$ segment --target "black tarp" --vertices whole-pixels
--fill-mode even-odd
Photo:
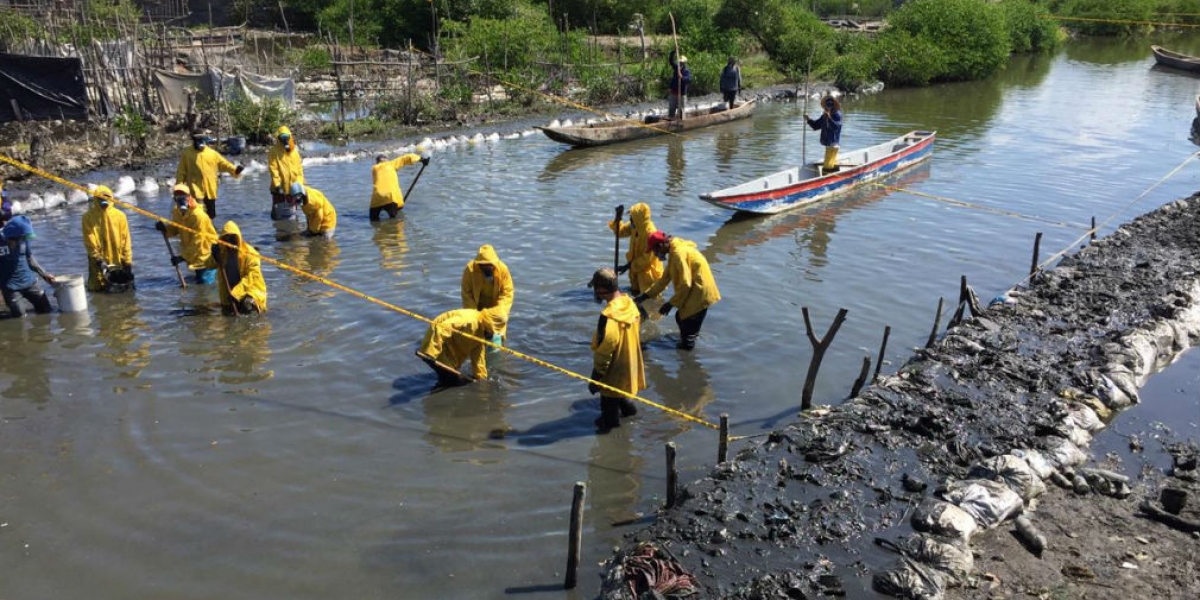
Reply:
[[[87,119],[87,96],[80,58],[52,58],[0,53],[0,122],[7,122],[21,119],[42,120],[65,118],[70,119]],[[21,111],[20,116],[15,112],[14,101]]]

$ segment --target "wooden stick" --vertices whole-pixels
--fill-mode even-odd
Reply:
[[[1029,274],[1031,277],[1036,274],[1038,269],[1040,248],[1040,244],[1042,237],[1042,232],[1037,232],[1035,238],[1032,260]]]
[[[676,34],[676,27],[673,13],[669,13],[675,49],[675,65],[676,77],[679,82],[679,98],[678,102],[680,111],[679,116],[680,121],[684,120],[686,113],[686,109],[683,92],[682,70],[681,55]]]
[[[577,584],[577,573],[581,551],[582,533],[582,517],[586,487],[585,482],[575,482],[571,512],[569,534],[569,542],[567,566],[564,584],[564,589],[574,589]]]
[[[677,499],[678,475],[676,461],[677,448],[675,442],[668,442],[665,444],[666,456],[667,480],[666,501],[665,508],[669,509],[675,506]]]
[[[879,376],[880,370],[884,361],[884,356],[891,330],[890,325],[886,325],[880,348],[875,370],[873,376],[872,381],[877,380]]]
[[[864,356],[860,373],[858,377],[854,383],[850,394],[850,398],[854,398],[858,396],[867,380],[871,365],[871,358],[868,356]]]
[[[165,230],[161,232],[168,249],[171,260],[181,286],[181,288],[186,289],[187,287],[186,281],[179,266],[175,261],[176,255],[172,246],[171,245],[166,231]]]
[[[824,355],[845,318],[848,311],[844,308],[840,309],[833,323],[823,338],[817,340],[813,330],[807,307],[802,307],[802,312],[806,328],[806,334],[813,347],[813,354],[811,359],[802,394],[801,410],[809,410],[812,406],[812,397],[815,385],[815,381]]]
[[[1096,219],[1093,215],[1091,218],[1090,241],[1095,241],[1097,232],[1096,229]]]
[[[727,461],[728,457],[729,429],[729,417],[727,413],[720,414],[720,433],[718,451],[718,462],[722,463]]]
[[[944,297],[940,297],[935,317],[935,321],[933,327],[926,344],[925,347],[929,348],[933,346],[936,340],[938,331],[940,328],[941,318],[943,313],[944,301]]]

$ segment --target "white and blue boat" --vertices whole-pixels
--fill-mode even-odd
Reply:
[[[795,167],[731,187],[701,195],[702,200],[725,209],[753,213],[772,214],[808,205],[850,190],[860,185],[891,175],[916,164],[931,156],[936,133],[931,131],[913,131],[892,140],[866,148],[840,152],[837,169],[827,172],[819,162]]]

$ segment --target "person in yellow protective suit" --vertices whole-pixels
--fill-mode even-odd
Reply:
[[[92,291],[124,291],[132,283],[132,245],[126,215],[111,204],[115,200],[112,192],[107,186],[98,186],[92,192],[89,208],[82,217],[82,233],[84,245],[89,261],[87,288]]]
[[[473,309],[457,309],[443,313],[434,319],[424,337],[416,354],[437,373],[438,379],[437,387],[444,387],[468,383],[471,379],[482,380],[487,378],[486,345],[480,341],[461,335],[466,334],[482,340],[490,339],[496,327],[504,323],[496,309],[477,310]],[[468,358],[472,364],[472,376],[468,378],[460,373],[461,366]]]
[[[428,165],[430,158],[420,156],[414,153],[408,153],[390,161],[383,155],[377,155],[376,164],[372,167],[373,191],[369,211],[369,221],[380,221],[381,213],[385,212],[392,218],[396,218],[400,209],[404,207],[404,197],[399,184],[397,170],[405,166],[421,162],[423,166]]]
[[[658,311],[664,316],[677,307],[676,320],[680,330],[680,340],[677,344],[677,348],[685,350],[693,349],[708,308],[720,300],[720,294],[707,261],[693,242],[668,235],[661,231],[649,235],[648,246],[662,260],[667,261],[666,275],[634,299],[639,304],[647,298],[660,294],[669,283],[673,286],[674,294]]]
[[[210,218],[216,218],[216,205],[218,189],[218,174],[223,171],[239,178],[244,169],[243,165],[235,165],[209,146],[213,139],[202,133],[192,135],[192,146],[182,152],[176,173],[176,182],[185,184],[189,187],[192,197],[203,202]]]
[[[290,220],[292,206],[288,201],[289,191],[294,183],[304,184],[305,180],[300,152],[289,128],[281,125],[275,133],[276,141],[268,151],[268,169],[271,177],[270,192],[272,196],[272,220]]]
[[[223,244],[216,244],[212,247],[211,259],[217,270],[218,290],[222,307],[227,314],[237,315],[267,312],[267,290],[265,280],[262,275],[260,255],[256,249],[244,240],[236,223],[228,220],[224,225],[219,240],[237,248],[236,250]]]
[[[299,183],[293,183],[289,194],[300,206],[306,217],[307,226],[303,234],[308,237],[320,236],[330,240],[334,237],[337,221],[337,215],[336,210],[323,193],[318,190]]]
[[[593,354],[593,368],[590,379],[634,395],[646,387],[645,372],[640,339],[640,327],[641,319],[637,305],[629,297],[620,292],[616,274],[612,268],[603,268],[596,271],[588,285],[592,289],[595,300],[608,302],[599,317],[591,342]],[[628,417],[637,414],[636,405],[628,398],[589,382],[588,391],[593,394],[599,392],[601,397],[601,415],[595,422],[598,433],[604,433],[620,425],[620,417]]]
[[[496,315],[501,321],[499,326],[494,329],[492,342],[500,346],[507,335],[507,324],[514,297],[514,285],[508,267],[500,260],[492,245],[485,244],[479,248],[476,258],[468,263],[464,269],[461,281],[461,295],[463,308],[481,310],[491,308],[497,308]]]
[[[658,230],[651,218],[650,207],[645,203],[637,203],[631,207],[629,223],[619,223],[609,220],[609,228],[619,237],[630,237],[630,243],[626,254],[627,263],[618,267],[616,273],[620,275],[628,271],[631,283],[630,290],[632,294],[636,295],[649,288],[662,277],[664,270],[663,264],[648,246],[648,237]]]
[[[180,237],[180,255],[172,257],[172,266],[185,263],[193,270],[195,284],[213,284],[216,280],[216,270],[211,263],[211,250],[217,239],[217,233],[211,220],[206,211],[198,210],[198,204],[190,195],[188,186],[184,184],[176,184],[173,189],[173,196],[175,207],[172,212],[172,224],[156,221],[155,228],[169,237]]]

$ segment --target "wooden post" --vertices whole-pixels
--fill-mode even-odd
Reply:
[[[813,348],[813,354],[811,359],[802,394],[801,410],[809,410],[812,406],[812,397],[815,385],[815,381],[825,352],[831,343],[838,330],[844,321],[848,311],[844,308],[840,309],[831,326],[823,338],[817,339],[814,334],[807,306],[801,308],[806,328],[806,334]]]
[[[890,325],[886,325],[881,344],[877,361],[872,380],[873,381],[877,380],[879,376],[880,370],[884,361],[885,352],[890,334]]]
[[[581,550],[582,536],[582,517],[586,487],[585,482],[575,482],[570,521],[568,554],[567,567],[564,584],[564,589],[574,589],[577,584],[577,574]]]
[[[864,356],[861,370],[859,375],[854,383],[849,397],[854,398],[858,396],[866,382],[869,372],[870,374],[871,360],[870,356]]]
[[[729,418],[727,413],[720,414],[720,434],[718,450],[718,463],[726,462],[728,457],[729,427],[728,420]]]
[[[1042,237],[1042,232],[1037,232],[1034,243],[1032,260],[1030,270],[1030,276],[1035,275],[1038,269],[1040,248],[1040,244]]]
[[[933,327],[925,346],[928,349],[934,345],[940,325],[944,304],[944,297],[940,297],[935,317],[935,321]]]
[[[1091,220],[1090,240],[1093,241],[1096,239],[1097,230],[1096,232],[1096,219],[1092,215]]]
[[[676,464],[676,460],[677,448],[675,442],[668,442],[665,444],[666,456],[667,480],[666,501],[665,508],[669,509],[674,507],[677,500],[677,486],[678,474]]]

